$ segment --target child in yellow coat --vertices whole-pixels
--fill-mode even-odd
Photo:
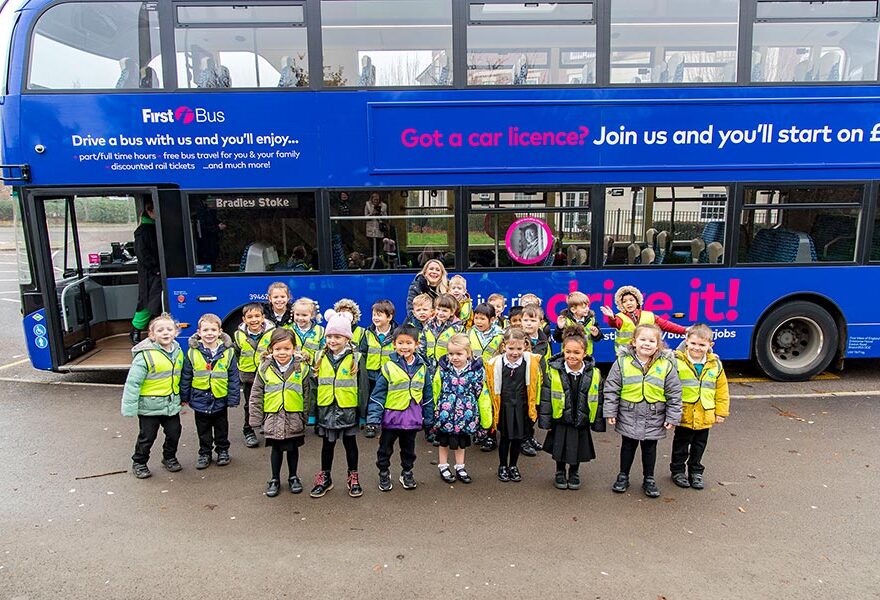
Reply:
[[[728,382],[720,359],[711,350],[713,345],[711,328],[703,324],[697,324],[688,328],[685,339],[676,351],[677,366],[682,385],[682,406],[683,410],[681,422],[675,429],[670,467],[673,482],[681,488],[704,489],[702,457],[706,447],[710,428],[717,423],[723,423],[729,414],[729,395]]]

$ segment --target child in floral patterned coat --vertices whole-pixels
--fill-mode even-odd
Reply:
[[[491,409],[488,396],[484,392],[484,368],[481,358],[474,359],[470,341],[465,334],[456,334],[448,340],[447,355],[441,357],[433,377],[434,421],[433,430],[439,446],[438,466],[441,478],[448,483],[452,483],[457,479],[464,483],[471,483],[472,479],[465,469],[465,450],[471,443],[471,437],[480,427],[487,428],[491,425]],[[450,448],[455,455],[454,475],[448,461]]]

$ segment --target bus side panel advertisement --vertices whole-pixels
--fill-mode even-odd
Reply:
[[[644,309],[685,326],[698,322],[707,323],[713,330],[719,356],[735,359],[745,359],[750,357],[752,329],[770,305],[803,291],[791,278],[781,276],[783,269],[735,269],[713,273],[706,270],[682,270],[583,272],[560,271],[465,273],[469,292],[476,305],[498,291],[506,296],[508,308],[518,304],[522,294],[533,293],[541,297],[548,321],[554,326],[559,313],[566,308],[566,295],[577,290],[589,295],[605,340],[596,346],[596,359],[607,362],[613,358],[613,329],[605,323],[599,309],[603,305],[614,308],[614,291],[622,285],[636,285],[644,293]],[[328,277],[284,276],[280,273],[232,278],[203,277],[169,280],[173,316],[182,321],[195,323],[202,312],[211,310],[227,320],[227,325],[236,325],[241,321],[240,308],[248,302],[265,302],[268,284],[279,279],[290,287],[293,298],[307,296],[318,301],[322,311],[344,296],[355,300],[367,316],[373,302],[382,297],[390,298],[397,308],[396,321],[405,319],[405,299],[413,274],[375,274],[365,273]],[[848,356],[872,356],[880,349],[880,325],[873,322],[859,322],[859,308],[854,304],[839,306],[848,322]],[[832,298],[845,282],[869,275],[864,267],[821,267],[821,276],[812,269],[804,269],[804,280],[811,281],[812,293]],[[210,306],[187,299],[210,294],[218,299]],[[683,339],[682,335],[666,334],[667,344],[676,348]]]
[[[401,176],[420,174],[419,182],[428,185],[468,183],[494,173],[554,175],[560,182],[576,177],[578,182],[602,181],[601,173],[747,170],[760,174],[775,168],[878,168],[880,159],[880,100],[847,98],[791,99],[718,97],[706,98],[642,98],[633,93],[618,99],[595,100],[595,92],[579,91],[580,99],[562,101],[549,90],[489,93],[478,103],[466,92],[417,93],[419,102],[397,103],[393,92],[341,93],[332,92],[129,95],[34,95],[21,98],[21,148],[6,147],[6,156],[31,165],[34,184],[176,183],[184,188],[254,188],[407,183]],[[345,119],[320,119],[320,115],[346,115]]]

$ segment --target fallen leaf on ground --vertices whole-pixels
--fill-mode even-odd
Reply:
[[[214,510],[219,505],[213,504],[205,504],[204,507],[209,510]]]
[[[736,508],[738,509],[737,510],[742,513],[746,513],[746,509],[744,507],[740,506]]]

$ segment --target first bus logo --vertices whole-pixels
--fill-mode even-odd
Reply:
[[[221,123],[225,121],[225,115],[223,111],[210,111],[204,108],[192,108],[183,105],[173,109],[158,111],[148,108],[142,108],[142,119],[143,123],[174,123],[189,124],[194,122],[199,123]]]

